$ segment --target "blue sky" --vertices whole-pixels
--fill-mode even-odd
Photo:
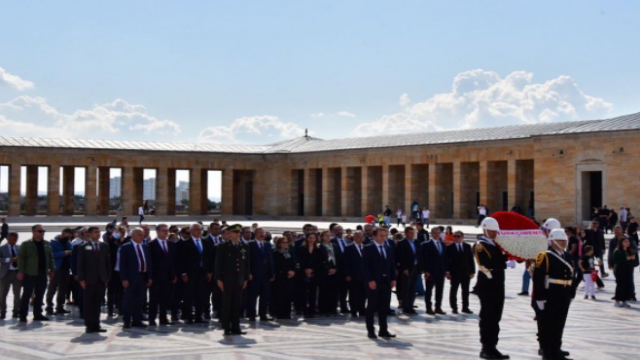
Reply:
[[[31,2],[0,1],[0,123],[3,136],[53,137],[264,144],[299,135],[307,128],[315,135],[324,139],[393,133],[610,117],[640,111],[639,64],[640,2],[598,1],[125,1],[103,2],[63,1]]]

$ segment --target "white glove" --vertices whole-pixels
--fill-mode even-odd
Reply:
[[[538,307],[538,309],[542,311],[543,309],[544,311],[546,301],[536,301],[536,303]]]
[[[516,262],[517,261],[511,260],[507,262],[507,267],[511,268],[515,268],[516,266]]]

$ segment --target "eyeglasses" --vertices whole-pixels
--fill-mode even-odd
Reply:
[[[35,232],[39,233],[44,233],[47,231],[43,230],[39,230]]]
[[[454,235],[454,238],[460,238],[463,236],[459,235]]]

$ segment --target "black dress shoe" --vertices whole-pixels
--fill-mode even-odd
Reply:
[[[493,353],[484,350],[480,352],[479,357],[483,359],[496,359],[496,358]]]
[[[383,338],[395,338],[396,336],[397,335],[387,332],[383,332],[385,333],[380,333],[377,335]]]
[[[149,322],[149,326],[157,326],[157,324],[155,320],[150,320]]]
[[[1,313],[0,315],[0,319],[4,320],[6,317],[6,313]]]
[[[174,324],[166,319],[163,319],[159,321],[159,324],[162,325],[170,325]]]
[[[273,321],[274,319],[272,317],[266,316],[261,316],[260,319],[262,321]]]
[[[446,315],[446,311],[445,313],[441,308],[437,308],[439,309],[436,309],[435,313],[441,315]]]
[[[248,320],[250,322],[255,322],[256,320],[256,318],[254,317],[248,317],[247,321]]]
[[[47,317],[40,315],[34,317],[34,321],[48,321],[51,320]]]
[[[205,313],[204,315],[204,319],[209,320],[211,320],[211,314],[209,313]]]
[[[224,336],[231,336],[232,334],[231,330],[224,330]]]
[[[502,359],[506,360],[511,358],[509,357],[511,356],[500,353],[497,349],[496,349],[493,350],[494,359]]]
[[[561,355],[562,355],[566,357],[570,355],[570,352],[562,350],[560,351]]]
[[[124,324],[123,325],[123,329],[129,329],[131,328],[131,324],[127,323],[126,323]]]
[[[148,326],[141,322],[136,322],[138,323],[132,323],[131,327],[142,328],[147,328]]]
[[[394,310],[390,309],[388,313],[389,316],[395,316],[396,314],[396,312]]]
[[[431,315],[435,315],[436,313],[431,309],[427,309],[426,314]]]
[[[405,314],[412,315],[414,315],[418,313],[414,310],[413,309],[409,310],[403,310],[404,315]]]
[[[457,309],[454,309],[450,312],[453,314],[458,314],[458,313]]]
[[[71,311],[69,311],[62,309],[60,309],[55,312],[56,315],[65,315],[71,313]]]
[[[373,339],[377,339],[377,335],[375,333],[371,332],[368,333],[368,338]]]
[[[523,296],[529,296],[529,292],[528,291],[524,291],[519,293],[516,295]]]
[[[463,309],[462,312],[466,314],[473,314],[473,311],[469,310],[471,309],[465,308],[467,309]]]
[[[246,335],[247,333],[245,331],[239,330],[232,330],[231,333],[233,335]]]

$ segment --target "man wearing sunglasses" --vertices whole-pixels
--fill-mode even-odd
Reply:
[[[41,224],[32,225],[32,238],[21,244],[20,251],[20,255],[18,259],[18,272],[17,279],[23,281],[23,293],[21,298],[20,311],[20,323],[26,323],[30,299],[33,293],[35,293],[33,312],[35,321],[45,321],[50,320],[42,314],[42,308],[44,295],[47,285],[47,276],[53,279],[54,273],[54,265],[52,252],[49,241],[44,240],[45,230]]]
[[[447,246],[447,251],[448,271],[445,276],[450,280],[450,295],[449,297],[451,309],[453,314],[458,314],[457,299],[458,288],[462,288],[462,312],[468,314],[474,314],[469,308],[469,292],[470,280],[475,276],[475,262],[473,252],[471,246],[464,242],[464,234],[460,231],[456,231],[454,235],[454,242]]]

